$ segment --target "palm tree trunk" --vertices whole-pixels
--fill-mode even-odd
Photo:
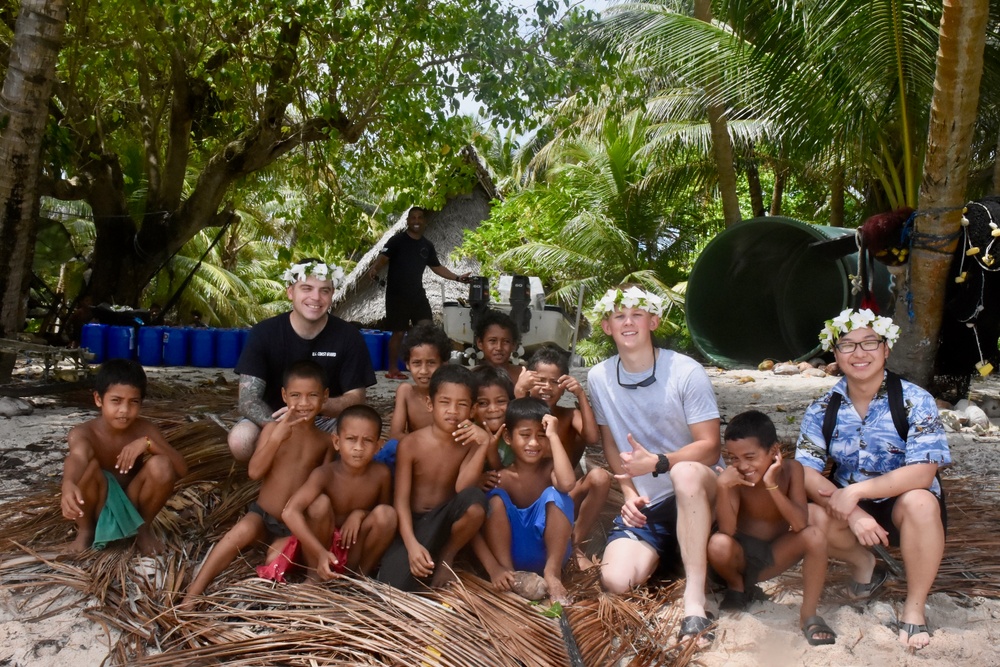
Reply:
[[[932,378],[941,322],[946,282],[961,228],[962,208],[965,202],[971,144],[976,117],[989,6],[989,0],[945,0],[939,32],[939,45],[922,184],[919,195],[915,237],[909,261],[909,293],[901,288],[897,294],[895,321],[902,327],[902,338],[890,360],[893,368],[916,383],[927,386]]]
[[[781,167],[775,171],[775,177],[770,208],[769,215],[774,216],[781,216],[783,192],[787,176],[787,168]]]
[[[727,228],[741,220],[737,190],[737,178],[734,160],[734,151],[725,116],[725,106],[721,101],[720,85],[714,80],[709,80],[705,86],[708,99],[707,115],[711,131],[713,151],[717,167],[720,193],[722,199],[725,224]],[[706,23],[712,24],[711,0],[695,0],[694,13],[695,18]]]
[[[764,207],[762,188],[760,180],[756,154],[754,148],[754,144],[750,142],[747,153],[746,164],[746,175],[747,179],[752,211],[752,217],[760,217],[765,215],[766,211]]]
[[[835,227],[844,227],[844,168],[843,163],[838,160],[831,177],[830,221],[830,226]]]
[[[0,194],[0,273],[0,336],[11,336],[20,330],[23,322],[35,241],[42,139],[48,114],[48,106],[59,48],[66,20],[65,0],[23,0],[15,28],[14,41],[0,99]]]

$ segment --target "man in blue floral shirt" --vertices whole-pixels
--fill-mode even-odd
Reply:
[[[902,406],[906,414],[906,438],[902,440],[893,420],[888,387],[890,380],[885,368],[890,349],[900,331],[889,318],[875,316],[870,310],[846,311],[827,323],[819,338],[826,349],[834,349],[836,360],[845,377],[805,412],[795,457],[805,466],[807,492],[811,501],[809,522],[826,530],[830,556],[846,561],[853,571],[847,594],[854,599],[868,598],[884,584],[887,575],[869,548],[877,544],[899,546],[903,557],[908,593],[899,618],[899,643],[920,650],[931,641],[925,618],[925,604],[943,555],[946,518],[944,501],[937,471],[951,462],[947,441],[934,400],[924,389],[901,379]],[[828,445],[823,426],[832,399],[839,407]],[[830,480],[821,475],[829,458],[835,465]]]

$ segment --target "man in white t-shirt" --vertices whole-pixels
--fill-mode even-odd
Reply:
[[[609,465],[620,481],[625,501],[608,539],[602,562],[601,580],[608,592],[621,593],[646,582],[663,560],[681,558],[685,571],[684,616],[679,636],[684,639],[701,635],[704,643],[710,623],[706,613],[707,542],[710,536],[717,478],[711,466],[721,465],[720,419],[713,388],[701,365],[688,357],[653,345],[652,334],[660,323],[662,299],[632,284],[607,291],[596,307],[603,331],[613,338],[619,354],[592,368],[588,376],[588,387]]]

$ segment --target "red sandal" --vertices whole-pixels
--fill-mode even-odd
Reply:
[[[386,378],[392,380],[407,380],[408,376],[401,372],[397,371],[391,371],[386,373]]]

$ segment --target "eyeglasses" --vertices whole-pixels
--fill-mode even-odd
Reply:
[[[656,358],[658,356],[654,350],[654,362],[652,371],[650,375],[638,382],[634,383],[623,383],[620,375],[621,359],[619,358],[616,365],[616,375],[618,384],[623,388],[633,390],[642,387],[647,387],[656,382]]]
[[[853,353],[858,347],[865,351],[874,351],[879,348],[880,345],[885,342],[883,338],[876,340],[865,340],[858,342],[849,341],[838,343],[834,345],[838,352],[845,354]]]

